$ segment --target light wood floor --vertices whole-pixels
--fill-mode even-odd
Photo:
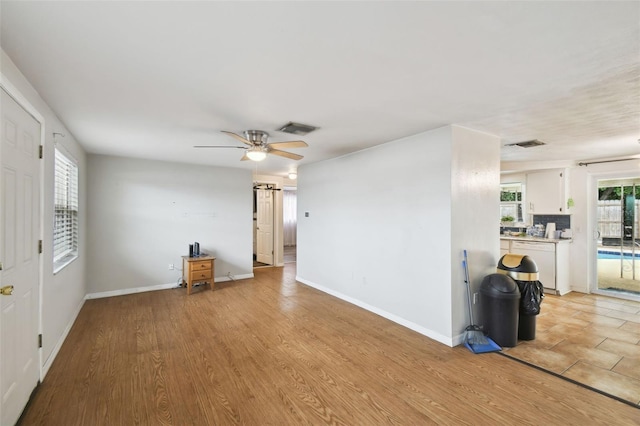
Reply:
[[[570,293],[563,296],[546,296],[541,306],[541,312],[536,321],[536,338],[531,341],[519,341],[515,348],[505,348],[505,353],[566,377],[629,401],[636,405],[640,404],[640,302],[628,301],[605,296]]]
[[[463,347],[450,348],[364,310],[295,282],[295,263],[279,268],[256,269],[254,279],[219,283],[213,292],[205,288],[187,297],[183,288],[87,301],[48,374],[23,417],[22,425],[203,425],[246,424],[252,425],[319,424],[367,425],[384,424],[607,424],[639,424],[640,410],[497,354],[474,355]]]
[[[283,259],[284,263],[287,263],[296,262],[297,256],[297,247],[295,246],[285,246],[284,248]]]

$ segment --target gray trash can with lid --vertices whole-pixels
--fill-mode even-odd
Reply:
[[[499,345],[505,347],[513,347],[517,345],[519,316],[520,292],[518,286],[512,278],[504,274],[496,273],[485,276],[481,284],[480,289],[481,310],[483,321],[483,329],[492,340]]]
[[[521,295],[519,314],[518,338],[522,340],[534,340],[536,331],[536,317],[540,311],[540,305],[544,297],[544,293],[542,285],[539,280],[539,273],[537,265],[533,259],[526,255],[516,254],[505,254],[498,263],[497,272],[507,275],[514,279],[520,291]]]

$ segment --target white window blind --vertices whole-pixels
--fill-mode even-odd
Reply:
[[[59,150],[55,148],[55,177],[54,200],[55,207],[54,222],[53,251],[54,273],[61,269],[77,257],[78,249],[78,168],[76,163],[70,159]]]

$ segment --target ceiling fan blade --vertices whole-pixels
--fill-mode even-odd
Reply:
[[[250,145],[248,146],[253,146],[253,144],[249,141],[243,137],[239,135],[232,132],[222,130],[221,132],[233,137],[245,144]]]
[[[266,144],[273,148],[297,148],[308,147],[308,144],[303,141],[299,140],[297,141],[290,141],[276,142]]]
[[[251,159],[247,156],[246,151],[245,153],[241,159],[239,160],[242,161],[247,161]]]
[[[196,146],[192,146],[195,148],[231,148],[246,149],[245,147],[235,146],[222,146],[204,145],[198,145]]]
[[[271,148],[268,150],[268,154],[272,154],[291,159],[296,160],[300,160],[305,157],[301,155],[296,154]]]

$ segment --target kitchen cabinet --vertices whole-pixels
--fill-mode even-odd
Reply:
[[[500,242],[500,257],[504,256],[504,255],[509,253],[510,247],[510,241],[508,240],[501,239]]]
[[[539,275],[539,280],[547,290],[557,291],[556,280],[556,259],[555,252],[556,248],[554,243],[550,243],[523,241],[512,241],[510,251],[517,254],[526,255],[533,259],[538,267]]]
[[[566,169],[554,169],[550,170],[528,173],[526,179],[526,193],[527,209],[530,214],[564,214],[569,213],[566,204],[566,198],[568,181]]]
[[[539,280],[547,292],[562,295],[570,292],[569,267],[569,249],[571,240],[547,240],[542,238],[514,237],[503,237],[501,240],[501,257],[503,254],[503,245],[509,244],[509,253],[524,255],[528,256],[535,262],[538,267],[539,273]]]

